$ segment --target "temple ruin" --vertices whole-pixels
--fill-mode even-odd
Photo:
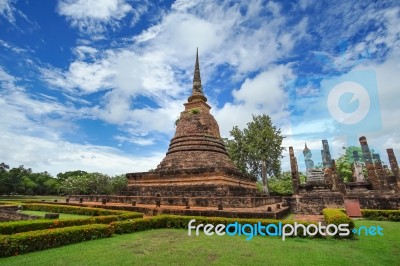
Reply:
[[[392,172],[390,176],[387,171],[388,167],[383,165],[379,154],[371,152],[366,137],[363,136],[359,138],[364,164],[362,164],[358,152],[354,152],[353,156],[354,161],[352,169],[354,178],[345,184],[342,178],[337,174],[336,163],[331,157],[327,140],[322,141],[323,149],[321,152],[323,171],[322,177],[320,169],[314,169],[314,163],[311,159],[312,155],[306,144],[303,151],[306,167],[306,172],[307,180],[305,184],[299,184],[299,172],[293,147],[289,147],[290,160],[294,193],[293,197],[288,197],[284,199],[290,206],[293,213],[313,213],[317,214],[321,212],[323,208],[330,207],[334,207],[343,208],[347,200],[358,201],[362,209],[398,209],[400,206],[400,180],[397,160],[392,149],[387,149],[389,161]],[[365,177],[362,169],[365,169],[367,174]]]
[[[220,136],[219,127],[215,119],[210,113],[211,108],[207,103],[207,98],[204,94],[201,81],[198,53],[197,52],[194,72],[192,93],[184,105],[184,109],[176,123],[176,132],[171,141],[165,157],[154,171],[127,174],[128,182],[128,195],[137,197],[138,202],[148,202],[151,198],[158,197],[161,201],[176,205],[190,204],[192,206],[218,206],[221,202],[224,206],[237,207],[253,207],[263,205],[263,200],[253,198],[259,193],[256,184],[256,178],[239,171],[229,157],[223,141]]]

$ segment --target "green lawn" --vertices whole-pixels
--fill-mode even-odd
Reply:
[[[125,235],[115,236],[111,238],[96,240],[13,257],[0,259],[0,265],[353,265],[399,265],[400,243],[400,223],[390,222],[356,221],[356,227],[363,225],[368,226],[379,225],[384,228],[384,236],[359,236],[357,240],[315,239],[290,238],[283,242],[280,238],[266,237],[256,237],[247,242],[244,237],[214,236],[188,236],[186,230],[168,229],[151,230]]]
[[[67,214],[60,213],[59,219],[75,219],[88,218],[92,216],[83,215]],[[24,214],[40,216],[44,217],[46,213],[50,213],[48,212],[40,211],[22,210],[24,211],[20,211],[20,213],[24,213]]]

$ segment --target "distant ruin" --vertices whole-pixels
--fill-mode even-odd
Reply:
[[[306,168],[307,180],[305,184],[300,184],[299,172],[293,147],[289,147],[290,160],[292,176],[292,182],[294,190],[294,196],[285,198],[285,199],[291,207],[292,212],[299,213],[320,213],[324,207],[338,207],[343,208],[346,198],[356,199],[360,202],[361,208],[370,209],[396,209],[400,208],[400,179],[397,160],[392,149],[387,149],[392,175],[388,176],[384,168],[388,168],[382,164],[379,154],[371,153],[365,136],[361,136],[359,140],[364,161],[364,166],[360,161],[358,153],[354,152],[353,175],[353,179],[349,182],[345,184],[342,178],[338,176],[335,160],[332,160],[327,139],[322,141],[323,150],[321,152],[323,170],[314,169],[314,164],[311,158],[311,153],[306,144],[303,152]],[[363,167],[368,172],[366,177],[363,173]]]

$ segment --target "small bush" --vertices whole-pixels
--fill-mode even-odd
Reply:
[[[190,110],[192,114],[196,114],[200,113],[200,109],[198,108],[194,108]]]
[[[38,250],[42,250],[46,249],[89,240],[107,237],[110,237],[113,233],[113,227],[107,225],[96,224],[92,225],[88,225],[44,230],[20,233],[12,235],[0,235],[0,257],[4,257],[18,255]]]
[[[354,221],[339,209],[325,208],[327,209],[323,209],[323,214],[327,225],[328,224],[333,224],[337,225],[342,224],[349,224],[349,227],[350,233],[355,226]],[[353,237],[353,236],[352,232],[348,237],[349,238]]]

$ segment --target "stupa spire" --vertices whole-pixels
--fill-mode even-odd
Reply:
[[[198,49],[197,47],[196,56],[195,68],[194,70],[193,85],[192,94],[203,94],[203,90],[202,89],[200,72],[198,54]]]
[[[208,99],[204,96],[201,81],[200,71],[198,54],[198,49],[197,47],[196,54],[196,59],[194,71],[193,81],[192,94],[189,98],[188,101],[191,102],[195,100],[196,99],[200,99],[206,102],[207,100]]]

